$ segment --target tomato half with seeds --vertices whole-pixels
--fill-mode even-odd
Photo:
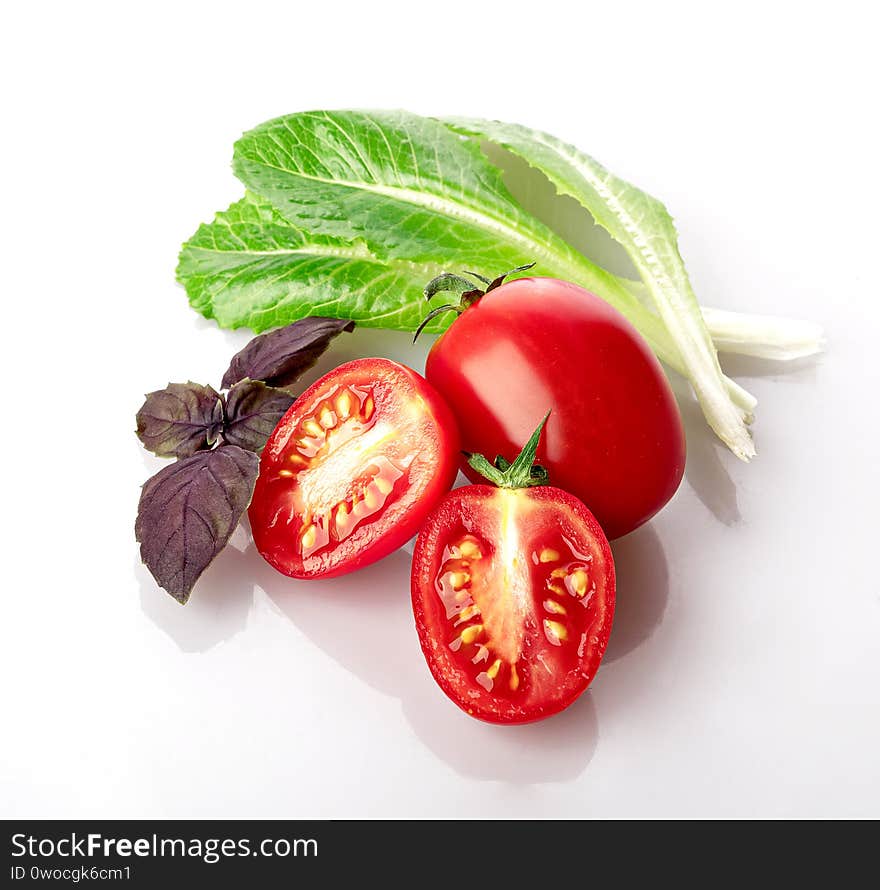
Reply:
[[[432,675],[449,698],[472,716],[494,723],[524,723],[551,716],[571,704],[591,683],[605,650],[611,628],[615,598],[615,577],[610,547],[598,523],[582,502],[562,490],[547,486],[511,490],[474,484],[454,490],[438,506],[418,538],[413,560],[412,593],[416,627]]]
[[[575,496],[547,484],[547,469],[533,464],[547,414],[513,463],[497,456],[494,466],[481,454],[468,454],[469,467],[496,485],[470,485],[449,493],[430,516],[418,538],[414,554],[411,583],[415,620],[423,651],[434,678],[446,694],[468,714],[493,723],[524,723],[551,716],[571,704],[591,683],[606,648],[614,613],[615,583],[613,560],[608,541],[592,513]]]
[[[296,578],[334,577],[379,560],[414,536],[432,508],[450,487],[457,473],[459,441],[455,421],[445,403],[419,373],[388,359],[372,358],[345,363],[316,382],[297,399],[273,431],[261,456],[260,471],[248,516],[258,551],[278,571]]]

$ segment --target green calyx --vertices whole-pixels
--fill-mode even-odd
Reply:
[[[466,271],[462,273],[481,282],[485,287],[481,288],[472,281],[454,273],[444,272],[432,279],[423,290],[425,300],[430,300],[439,292],[450,292],[459,294],[458,304],[449,303],[435,308],[421,321],[414,334],[413,343],[415,343],[421,332],[434,317],[449,311],[453,311],[460,315],[488,292],[498,287],[510,276],[534,268],[535,262],[515,268],[491,280],[477,273]]]
[[[464,452],[469,465],[497,487],[512,489],[549,485],[549,473],[544,467],[534,463],[537,449],[543,429],[550,414],[549,410],[512,464],[499,454],[492,465],[484,455]]]

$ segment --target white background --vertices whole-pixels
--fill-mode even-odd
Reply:
[[[878,240],[877,35],[858,4],[545,3],[329,3],[21,4],[2,23],[3,137],[3,489],[6,520],[0,624],[0,817],[561,817],[880,816],[880,584],[878,576]],[[175,379],[215,382],[246,335],[222,332],[190,310],[172,275],[180,242],[242,191],[229,170],[232,143],[244,129],[285,112],[349,105],[512,119],[565,137],[665,201],[675,216],[695,289],[706,304],[812,318],[826,325],[830,347],[821,360],[788,367],[738,359],[726,367],[758,395],[757,459],[746,467],[714,442],[691,405],[685,404],[690,453],[686,480],[672,504],[647,527],[618,543],[619,609],[608,657],[589,693],[559,718],[528,727],[498,728],[471,721],[444,698],[427,673],[410,620],[407,552],[340,581],[307,584],[288,581],[261,562],[241,529],[183,609],[156,588],[137,558],[133,524],[140,484],[163,464],[144,453],[132,432],[142,394]],[[372,352],[423,362],[404,337],[360,331],[323,363]]]

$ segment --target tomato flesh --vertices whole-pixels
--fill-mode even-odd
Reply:
[[[675,494],[685,467],[685,438],[677,404],[661,366],[642,337],[625,318],[602,299],[571,283],[547,278],[523,278],[490,291],[465,311],[434,344],[426,362],[426,376],[447,402],[458,420],[464,450],[488,456],[516,454],[547,410],[551,411],[536,459],[549,470],[551,483],[573,493],[593,512],[610,539],[624,535],[649,519]],[[472,481],[480,481],[470,466],[461,466]]]
[[[615,591],[613,562],[608,542],[595,519],[580,501],[557,488],[541,487],[514,490],[475,485],[451,491],[431,515],[418,539],[413,559],[412,594],[417,629],[430,670],[445,693],[468,714],[494,723],[523,723],[547,717],[565,708],[589,686],[604,653],[613,618]]]
[[[456,474],[458,438],[455,422],[446,406],[424,379],[410,369],[386,359],[367,359],[346,363],[324,377],[302,394],[277,425],[265,448],[249,516],[256,546],[265,559],[281,572],[297,578],[331,577],[359,568],[385,556],[413,536],[432,507],[449,488]]]

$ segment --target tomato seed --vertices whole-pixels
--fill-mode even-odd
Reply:
[[[463,643],[468,644],[474,642],[483,630],[483,624],[477,624],[466,628],[461,632],[460,637]]]
[[[347,390],[345,390],[336,398],[335,405],[339,417],[343,420],[347,419],[350,416],[352,408],[352,394]]]
[[[311,524],[301,533],[301,541],[303,550],[310,550],[314,545],[317,538],[317,530],[315,524]]]
[[[583,597],[586,592],[588,578],[586,572],[582,569],[577,569],[569,576],[570,586],[574,593],[579,597]]]
[[[467,585],[470,580],[470,575],[465,572],[451,572],[449,578],[450,583],[455,590],[459,590]]]
[[[545,636],[552,645],[559,646],[568,636],[566,627],[557,621],[552,621],[548,619],[544,619],[543,623]]]
[[[473,539],[464,538],[459,544],[458,548],[462,557],[469,559],[478,559],[482,557],[482,553],[477,542]]]

